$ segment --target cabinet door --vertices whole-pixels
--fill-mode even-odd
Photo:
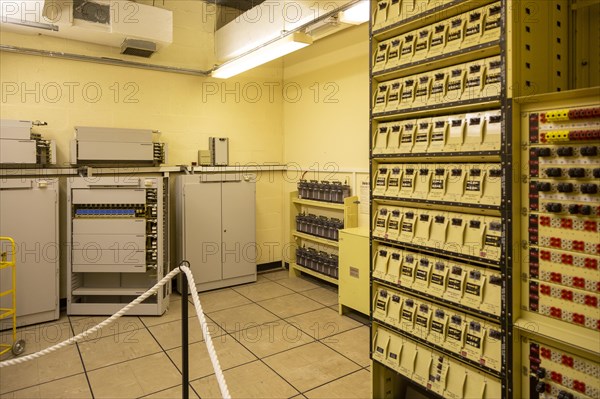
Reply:
[[[16,259],[17,281],[17,316],[26,316],[58,310],[58,269],[59,243],[57,226],[58,222],[58,181],[45,188],[32,188],[34,182],[30,183],[30,188],[11,188],[9,182],[0,186],[0,236],[7,236],[13,238],[17,247]],[[0,291],[10,289],[11,282],[9,269],[4,269],[2,274]],[[5,307],[11,307],[10,296],[6,296],[1,299],[0,306]],[[2,247],[2,251],[11,249]]]
[[[222,280],[221,256],[220,252],[221,242],[221,182],[207,182],[205,183],[190,183],[184,185],[184,246],[183,257],[190,262],[191,268],[196,284]]]
[[[222,251],[223,275],[224,279],[256,274],[256,253],[257,249],[255,237],[255,183],[243,181],[239,182],[222,182]]]

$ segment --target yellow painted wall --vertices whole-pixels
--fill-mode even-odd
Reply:
[[[208,148],[208,136],[227,136],[230,140],[230,164],[282,163],[283,117],[281,97],[282,77],[282,60],[275,61],[237,77],[225,81],[202,77],[113,66],[100,64],[2,52],[0,56],[1,118],[47,121],[48,126],[34,129],[46,138],[57,140],[58,164],[67,165],[69,160],[69,143],[73,136],[74,125],[156,129],[162,132],[160,140],[169,144],[169,165],[188,164],[197,160],[197,150]],[[133,60],[196,69],[208,68],[214,63],[213,16],[201,17],[204,1],[170,1],[164,4],[174,10],[174,45],[148,59],[128,57]],[[281,173],[261,175],[257,187],[257,240],[261,248],[282,248],[283,194]],[[118,50],[69,40],[2,32],[0,43],[9,45],[99,56],[118,56]],[[282,259],[280,253],[265,249],[258,260],[258,264]]]
[[[369,60],[368,23],[339,32],[317,41],[312,45],[284,57],[284,86],[288,92],[283,95],[284,159],[290,168],[286,178],[284,190],[288,193],[295,190],[300,176],[307,180],[338,180],[352,185],[354,195],[361,196],[361,182],[368,181],[369,155]],[[359,226],[369,226],[368,197],[363,199],[363,212],[359,213]],[[287,239],[291,241],[290,232],[293,227],[287,217],[284,228]],[[289,213],[289,204],[285,204],[285,212]],[[304,174],[295,172],[300,169]]]

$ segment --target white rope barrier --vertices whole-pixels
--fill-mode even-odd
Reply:
[[[190,269],[185,266],[180,266],[173,270],[151,288],[110,317],[103,321],[99,324],[69,339],[50,347],[29,355],[0,362],[0,368],[6,367],[26,362],[54,352],[67,346],[84,340],[99,330],[109,325],[121,317],[132,308],[142,302],[155,293],[181,271],[186,275],[191,292],[193,302],[209,355],[218,382],[222,397],[225,399],[231,398],[208,328],[200,302],[198,294],[195,289],[195,282]],[[183,301],[188,300],[182,297],[182,306],[184,306]]]

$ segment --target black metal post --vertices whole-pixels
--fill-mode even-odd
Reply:
[[[188,283],[187,276],[182,272],[181,306],[182,326],[181,324],[182,333],[182,399],[189,399],[189,356],[188,349],[189,351],[188,322]]]

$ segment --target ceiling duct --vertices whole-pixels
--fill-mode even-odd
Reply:
[[[131,55],[136,56],[148,58],[156,51],[156,44],[148,41],[135,39],[125,39],[121,46],[121,54]]]
[[[0,25],[3,30],[12,31],[24,34],[39,34],[92,43],[119,48],[122,54],[145,57],[149,57],[155,52],[173,42],[173,11],[127,0],[25,0],[18,2],[11,0],[0,0]]]

